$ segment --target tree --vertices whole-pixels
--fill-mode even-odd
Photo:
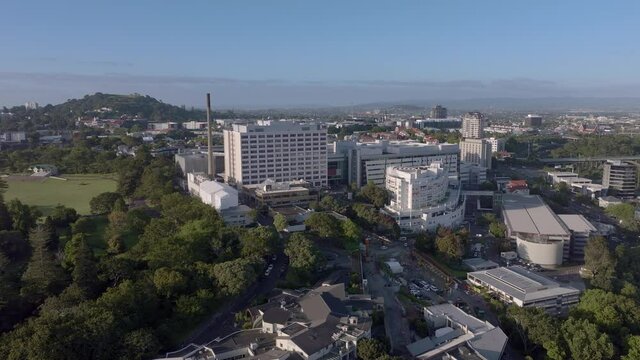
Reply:
[[[358,196],[359,197],[369,202],[378,208],[382,207],[388,202],[389,196],[387,190],[381,187],[376,186],[373,182],[369,182],[368,184],[360,189]]]
[[[464,242],[462,238],[453,233],[450,229],[444,228],[440,228],[437,233],[435,244],[437,252],[443,256],[449,261],[459,261],[464,254]]]
[[[280,232],[284,231],[288,226],[288,221],[286,217],[280,213],[276,213],[274,216],[274,225],[277,231]]]
[[[362,235],[362,229],[355,223],[352,220],[348,219],[341,223],[341,226],[343,234],[348,240],[353,241],[360,242]]]
[[[114,192],[105,192],[96,196],[90,200],[90,209],[93,214],[106,214],[111,212],[115,204],[118,200],[122,200],[122,196],[118,193]]]
[[[416,235],[415,245],[417,249],[426,253],[432,253],[435,249],[435,237],[431,234],[427,232],[421,232]]]
[[[530,354],[536,349],[530,345],[540,346],[557,341],[559,334],[555,323],[552,317],[542,308],[511,306],[507,309],[508,318],[511,324],[511,328],[521,342],[525,354]]]
[[[86,217],[80,217],[73,223],[71,227],[73,235],[74,234],[79,234],[81,233],[86,234],[90,233],[95,230],[95,224],[90,218]]]
[[[590,239],[585,247],[585,267],[590,270],[593,275],[591,282],[592,285],[607,290],[611,290],[613,287],[612,279],[615,275],[616,261],[608,246],[606,238],[599,236]]]
[[[66,207],[62,205],[58,205],[60,206],[56,206],[50,216],[54,224],[59,227],[64,227],[69,226],[69,224],[73,223],[78,220],[79,216],[75,209]]]
[[[25,236],[29,233],[32,227],[35,226],[38,215],[36,211],[29,206],[24,204],[16,199],[11,200],[7,206],[10,217],[14,223],[12,225],[14,230],[18,230]]]
[[[622,346],[623,339],[628,335],[629,331],[634,332],[640,331],[640,309],[635,300],[621,295],[599,289],[588,289],[582,296],[579,303],[575,308],[575,315],[587,319],[611,336],[612,340]]]
[[[357,344],[357,354],[359,359],[364,360],[376,360],[386,354],[386,350],[384,344],[378,340],[373,338],[366,338],[361,340]]]
[[[570,317],[561,325],[561,332],[571,354],[573,359],[591,359],[595,360],[606,359],[610,359],[614,356],[615,351],[608,335],[599,331],[596,325],[585,319],[577,319]]]
[[[627,350],[625,355],[620,359],[625,360],[631,360],[640,359],[640,336],[636,335],[632,336],[631,336],[627,338],[626,346]]]
[[[62,289],[65,282],[65,275],[55,258],[55,254],[47,247],[47,242],[50,236],[42,227],[38,227],[30,233],[30,240],[33,249],[31,258],[22,277],[23,285],[21,292],[24,296],[35,302],[38,302],[47,297],[55,294]]]
[[[92,250],[84,237],[80,237],[74,256],[74,265],[72,273],[72,277],[74,282],[79,288],[88,298],[92,298],[96,293],[98,289],[97,264]]]
[[[305,221],[305,225],[318,234],[321,238],[335,238],[340,235],[338,221],[332,216],[326,213],[313,213]]]
[[[124,341],[122,345],[122,349],[120,351],[119,360],[141,360],[151,358],[158,354],[162,346],[160,342],[151,329],[145,328],[143,329],[137,329],[128,333],[123,337]]]
[[[255,280],[256,276],[255,272],[252,267],[250,262],[246,259],[241,258],[239,259],[233,260],[213,265],[213,274],[217,280],[218,284],[225,294],[232,296],[238,295],[247,288]]]
[[[0,230],[8,230],[6,231],[12,230],[12,224],[13,222],[8,208],[4,202],[4,201],[0,199]]]
[[[241,236],[240,240],[242,248],[241,253],[242,256],[248,258],[260,258],[276,252],[276,248],[279,236],[278,235],[273,227],[262,226],[250,229]]]
[[[489,226],[489,230],[492,235],[497,238],[503,239],[506,235],[507,228],[506,227],[503,223],[497,222],[492,222]]]
[[[167,298],[172,298],[182,292],[187,286],[187,279],[179,272],[166,267],[155,270],[153,278],[153,282],[159,294]]]
[[[323,208],[325,210],[338,212],[340,210],[340,206],[336,200],[330,195],[325,195],[321,200],[318,205]]]
[[[313,242],[308,239],[307,237],[300,233],[293,233],[288,240],[284,252],[289,257],[290,267],[295,270],[301,273],[306,274],[310,273],[316,270],[321,261],[321,256]]]

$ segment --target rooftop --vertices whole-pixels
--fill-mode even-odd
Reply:
[[[558,216],[571,231],[578,232],[594,232],[598,230],[594,227],[583,215],[575,214],[560,214]]]
[[[505,194],[502,198],[503,215],[506,224],[511,232],[525,233],[537,235],[546,235],[569,236],[570,234],[566,227],[557,216],[544,202],[540,196],[536,195],[517,195]]]
[[[570,294],[578,293],[580,291],[572,287],[564,286],[549,278],[529,271],[520,266],[512,266],[510,267],[502,267],[474,272],[468,273],[468,276],[472,276],[497,289],[500,291],[524,302]]]

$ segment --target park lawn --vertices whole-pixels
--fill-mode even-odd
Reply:
[[[32,205],[38,207],[45,216],[51,213],[54,207],[58,205],[62,205],[76,209],[78,213],[83,215],[90,214],[90,210],[89,203],[92,198],[101,193],[115,191],[117,185],[113,175],[95,174],[79,174],[77,175],[62,175],[61,177],[68,180],[61,180],[53,178],[31,179],[33,177],[14,177],[10,176],[4,179],[8,182],[8,189],[4,196],[5,200],[9,201],[16,198],[28,205]]]

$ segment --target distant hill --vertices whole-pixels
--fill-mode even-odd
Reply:
[[[203,120],[207,117],[205,111],[201,109],[189,109],[165,103],[150,96],[137,94],[125,95],[96,93],[91,95],[87,95],[80,99],[71,99],[61,104],[55,105],[49,105],[33,110],[27,110],[22,106],[18,106],[8,109],[15,116],[2,120],[0,128],[5,129],[22,129],[29,130],[44,126],[55,129],[68,129],[73,128],[76,118],[86,116],[98,116],[102,118],[117,118],[125,115],[155,121],[172,121],[181,122],[193,120]],[[238,116],[230,111],[225,112],[213,112],[212,118],[233,118]]]
[[[188,110],[184,108],[168,104],[147,95],[146,96],[138,94],[124,95],[96,93],[92,95],[87,95],[81,99],[71,99],[64,103],[53,106],[53,111],[62,114],[73,114],[75,117],[94,114],[101,114],[104,116],[117,116],[126,115],[135,116],[153,121],[178,121],[197,120],[202,119],[205,115],[204,111],[200,110]],[[100,109],[111,109],[106,111],[100,111]]]

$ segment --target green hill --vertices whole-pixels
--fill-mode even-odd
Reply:
[[[137,94],[125,95],[96,93],[91,95],[87,95],[80,99],[71,99],[61,104],[55,105],[49,105],[33,110],[27,110],[22,106],[17,106],[7,110],[15,115],[9,118],[3,118],[0,124],[0,130],[33,130],[44,127],[52,129],[73,129],[77,117],[88,116],[98,116],[104,118],[117,118],[123,116],[137,117],[153,121],[172,121],[181,122],[193,120],[204,120],[206,115],[204,110],[196,109],[189,109],[165,103],[150,96]],[[213,118],[232,118],[237,116],[232,112],[213,112]]]

